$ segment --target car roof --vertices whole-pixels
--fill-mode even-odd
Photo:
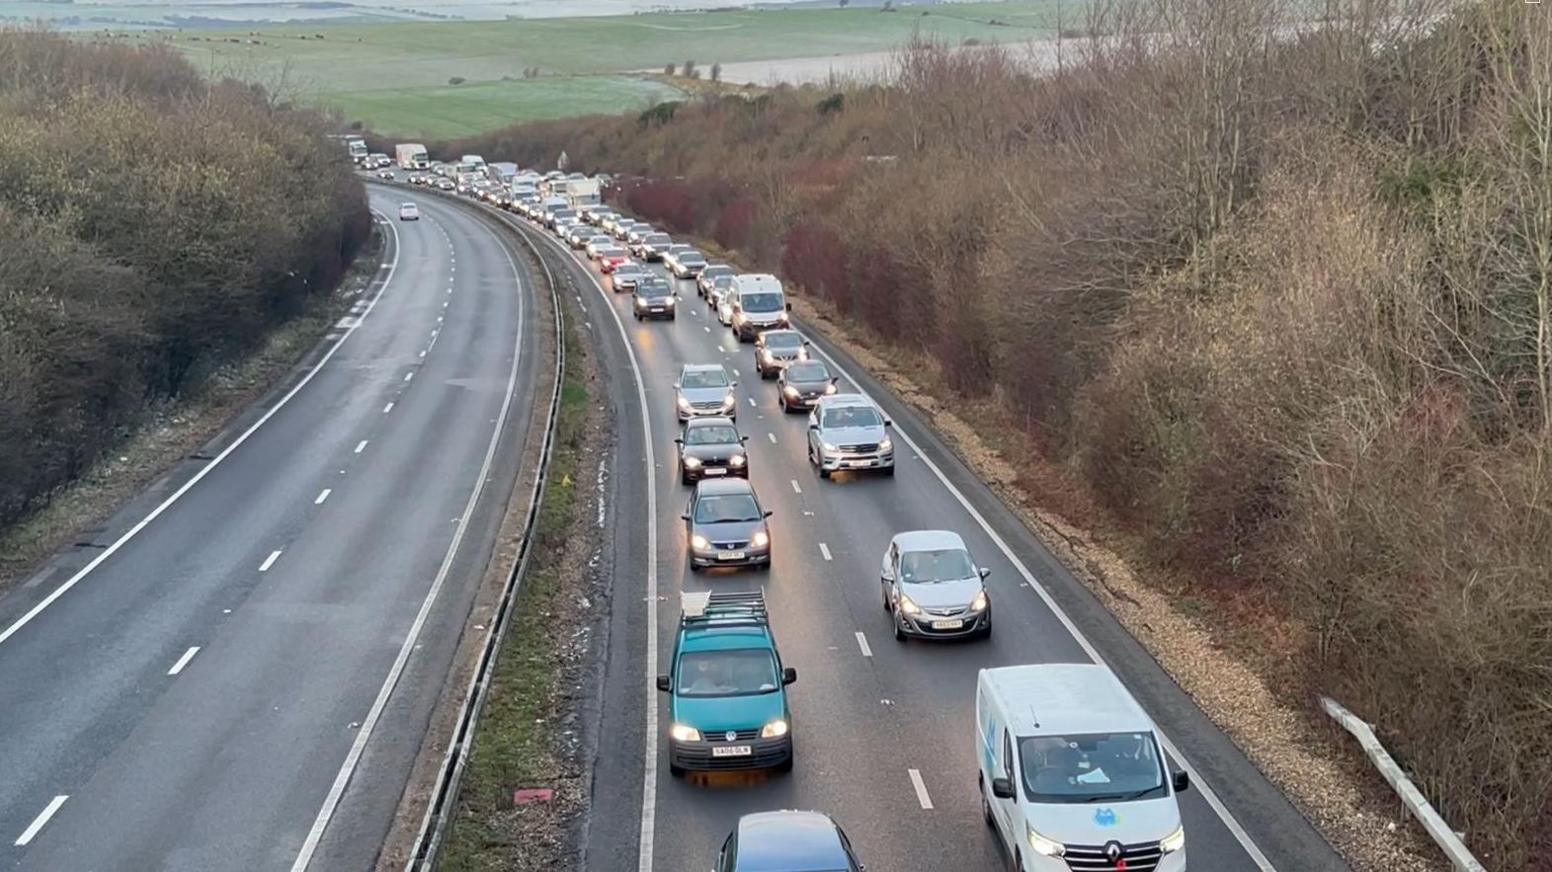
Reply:
[[[712,623],[683,626],[680,630],[680,653],[725,650],[747,649],[753,647],[775,648],[774,637],[767,624],[749,622],[735,625],[720,625]]]
[[[1037,735],[1134,732],[1151,732],[1154,725],[1108,667],[1096,664],[1033,664],[981,670],[981,681],[995,691],[1002,700],[1010,731],[1021,737]]]
[[[902,551],[948,550],[967,549],[962,537],[955,532],[943,530],[920,530],[903,532],[895,535],[892,541]]]
[[[416,204],[412,202],[408,202],[401,204],[401,208],[409,207],[410,208],[416,208]]]
[[[700,372],[719,371],[726,375],[727,373],[726,369],[722,364],[710,363],[708,364],[685,364],[682,368],[681,373]]]
[[[697,484],[695,492],[696,496],[707,495],[746,494],[754,495],[754,489],[748,481],[740,478],[719,478],[717,479],[702,479]]]
[[[693,429],[714,426],[736,426],[734,421],[730,418],[725,416],[709,416],[703,417],[693,418],[685,422],[686,429]]]
[[[838,828],[834,821],[822,813],[807,811],[776,811],[743,815],[738,822],[738,872],[811,872],[849,868],[850,864],[841,842]]]
[[[773,335],[779,336],[789,334],[801,338],[801,333],[795,329],[785,328],[775,329],[762,331],[758,338],[762,340]]]
[[[863,406],[873,408],[877,408],[875,404],[865,396],[856,393],[834,394],[820,399],[819,404],[825,408],[840,407],[850,407]]]

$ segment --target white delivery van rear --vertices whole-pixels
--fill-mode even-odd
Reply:
[[[781,282],[775,276],[768,274],[741,274],[733,278],[729,296],[731,307],[731,325],[740,342],[751,342],[764,330],[784,328],[789,325],[788,305]]]
[[[1170,773],[1154,726],[1117,678],[1104,666],[1085,664],[1044,664],[980,670],[976,696],[976,748],[984,816],[1021,872],[1069,872],[1070,868],[1125,869],[1131,872],[1183,872],[1186,868],[1185,838],[1175,794],[1189,785],[1184,773]]]

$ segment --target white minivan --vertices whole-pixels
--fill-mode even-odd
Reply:
[[[1070,869],[1125,869],[1131,872],[1185,872],[1185,837],[1175,794],[1188,788],[1187,774],[1169,771],[1154,725],[1108,667],[1088,664],[1046,664],[984,669],[979,672],[976,697],[977,751],[983,814],[1020,872],[1066,872]]]
[[[761,331],[786,327],[789,322],[788,311],[791,307],[786,300],[782,284],[775,276],[768,274],[741,274],[734,276],[727,298],[730,311],[729,323],[740,342],[753,342]]]

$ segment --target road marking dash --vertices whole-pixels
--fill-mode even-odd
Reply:
[[[800,494],[802,493],[801,488],[799,484],[796,480],[790,480],[791,486],[794,492]]]
[[[362,452],[368,444],[368,440],[361,440],[355,448],[353,453],[358,454]]]
[[[749,402],[752,407],[757,406],[756,398],[750,397]]]
[[[710,328],[709,326],[705,326],[704,328],[703,326],[704,331],[708,333],[710,332]]]
[[[412,372],[406,372],[404,379],[405,382],[409,382],[413,379],[414,373]]]
[[[324,488],[315,499],[315,505],[320,505],[325,501],[332,492],[330,488]]]
[[[862,656],[867,657],[872,657],[872,652],[863,631],[856,631],[855,636],[859,646]]]
[[[168,671],[166,675],[173,676],[178,675],[199,651],[200,646],[194,646],[186,650],[183,654]]]
[[[777,439],[776,435],[772,432],[767,434],[770,442],[773,444],[777,444]]]
[[[826,543],[821,542],[818,546],[824,560],[827,561],[832,561],[832,556]]]
[[[392,410],[395,405],[393,401],[389,401],[385,406],[383,410],[383,414],[387,414]]]
[[[258,571],[262,573],[268,571],[282,553],[282,550],[274,550],[268,556],[261,564]]]
[[[68,795],[59,795],[54,797],[41,813],[31,823],[15,841],[14,845],[18,847],[24,847],[31,842],[68,799]]]
[[[932,810],[933,806],[925,785],[919,770],[913,768],[907,770],[916,793],[920,805],[923,810]]]

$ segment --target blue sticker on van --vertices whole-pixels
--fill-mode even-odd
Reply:
[[[1105,808],[1095,810],[1094,821],[1097,826],[1104,827],[1112,827],[1116,825],[1118,820],[1117,816],[1113,809]]]

